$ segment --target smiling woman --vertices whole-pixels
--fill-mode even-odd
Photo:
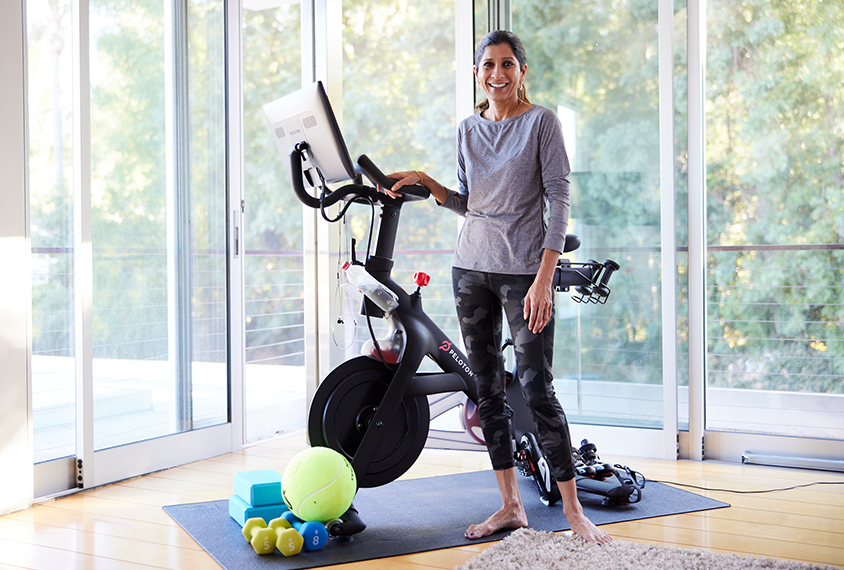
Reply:
[[[552,284],[556,263],[564,249],[569,213],[569,165],[560,121],[551,109],[529,104],[520,97],[527,68],[523,43],[510,31],[489,32],[478,44],[473,68],[480,88],[488,97],[475,114],[461,121],[458,127],[458,190],[451,190],[427,175],[414,170],[395,173],[389,177],[397,181],[387,192],[400,192],[403,185],[421,183],[428,188],[438,204],[466,219],[459,233],[452,269],[452,283],[459,322],[468,357],[478,388],[478,411],[484,437],[501,494],[502,507],[483,522],[470,526],[464,535],[471,539],[482,538],[500,530],[527,526],[528,520],[519,493],[510,441],[510,412],[504,393],[503,312],[506,316],[515,351],[517,372],[563,500],[563,510],[574,531],[590,542],[612,542],[611,538],[586,517],[577,496],[571,454],[571,439],[566,417],[553,389],[554,294]]]
[[[511,32],[500,30],[486,35],[478,44],[475,56],[475,64],[473,68],[479,89],[488,97],[475,107],[487,120],[500,120],[517,115],[527,110],[530,105],[524,84],[527,68],[525,49],[522,43]],[[502,107],[498,113],[489,111],[490,101],[496,102],[496,107]],[[515,103],[516,109],[511,108]]]

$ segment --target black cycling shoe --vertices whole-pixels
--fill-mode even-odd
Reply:
[[[516,454],[517,464],[524,475],[532,477],[537,485],[540,495],[540,500],[545,506],[550,506],[561,500],[561,495],[555,479],[551,473],[549,463],[536,438],[533,433],[526,433],[520,438]]]

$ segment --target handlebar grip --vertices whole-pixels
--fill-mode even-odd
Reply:
[[[386,189],[390,188],[395,184],[395,180],[386,176],[365,154],[361,154],[358,159],[357,164],[370,181]],[[409,185],[401,188],[401,194],[408,200],[426,199],[430,196],[430,192],[426,187],[419,185]]]
[[[616,270],[620,269],[620,265],[614,261],[610,260],[606,260],[602,265],[602,271],[600,277],[600,281],[594,286],[591,300],[598,302],[603,304],[609,296],[611,291],[608,285],[609,280],[611,276]]]
[[[599,284],[600,287],[606,287],[609,280],[611,276],[616,270],[620,269],[620,265],[614,261],[610,260],[605,260],[604,265],[604,271]]]
[[[395,184],[395,180],[389,178],[364,154],[359,156],[357,163],[363,172],[372,183],[381,186],[382,188],[389,189]]]

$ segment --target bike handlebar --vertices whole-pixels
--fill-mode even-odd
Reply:
[[[316,209],[328,207],[342,200],[364,199],[370,202],[395,205],[408,201],[427,199],[430,195],[430,191],[422,185],[411,185],[402,187],[400,197],[392,198],[372,187],[357,182],[348,184],[334,191],[327,192],[320,198],[310,195],[305,188],[304,179],[306,175],[302,168],[303,158],[307,154],[308,144],[304,141],[292,146],[289,152],[291,183],[295,193],[302,203],[309,207]],[[355,171],[360,175],[365,175],[371,182],[384,188],[390,188],[396,181],[386,176],[366,155],[360,155]]]
[[[358,159],[357,164],[363,174],[374,184],[381,186],[382,188],[389,189],[395,184],[396,180],[389,178],[363,153]],[[426,199],[430,196],[430,192],[425,186],[419,185],[409,185],[401,187],[401,193],[405,201],[421,200]]]

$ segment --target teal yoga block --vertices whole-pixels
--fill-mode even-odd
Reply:
[[[281,487],[282,476],[276,471],[270,469],[235,473],[234,478],[234,493],[251,506],[256,507],[275,505],[283,502]]]
[[[279,517],[289,509],[283,502],[279,504],[256,507],[246,503],[239,495],[231,495],[229,501],[229,512],[231,517],[239,523],[242,527],[247,519],[258,517],[263,518],[266,523],[272,520]]]

